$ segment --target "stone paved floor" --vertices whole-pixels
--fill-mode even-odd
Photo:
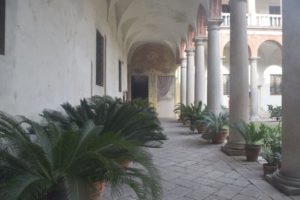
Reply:
[[[151,149],[155,162],[161,173],[164,196],[163,200],[292,200],[300,200],[300,197],[288,197],[276,190],[262,178],[262,167],[257,163],[251,163],[245,162],[243,157],[228,157],[220,151],[220,146],[216,145],[207,144],[206,141],[202,140],[200,135],[194,134],[189,134],[188,128],[182,126],[174,120],[162,120],[165,132],[169,139],[161,149]],[[121,197],[112,200],[135,200],[133,193],[128,191]],[[111,199],[106,196],[105,199]],[[109,193],[109,189],[105,192]]]

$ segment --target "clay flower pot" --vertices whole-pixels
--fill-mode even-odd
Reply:
[[[94,187],[96,188],[96,192],[94,189],[92,193],[91,191],[90,198],[92,200],[101,200],[102,198],[103,192],[104,194],[105,186],[106,182],[104,181],[99,181],[94,183]]]
[[[245,148],[246,160],[250,162],[254,162],[257,161],[261,148],[261,146],[259,145],[245,145]]]
[[[124,169],[128,168],[128,167],[131,162],[130,160],[124,160],[120,162],[120,164]]]
[[[207,127],[206,123],[201,123],[197,128],[198,133],[201,134],[205,132]]]
[[[270,165],[267,163],[263,164],[264,177],[265,176],[269,174],[273,174],[276,170],[277,172],[278,166],[276,165]]]
[[[218,132],[212,139],[212,143],[215,144],[223,144],[225,141],[227,134],[227,129],[222,129],[219,134]]]

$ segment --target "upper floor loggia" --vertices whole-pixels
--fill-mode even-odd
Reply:
[[[248,6],[247,23],[249,28],[270,29],[281,29],[282,27],[282,17],[281,13],[282,7],[282,0],[248,0]],[[222,25],[224,27],[228,27],[229,29],[230,23],[230,9],[229,0],[223,0],[222,3],[222,17],[224,21]]]

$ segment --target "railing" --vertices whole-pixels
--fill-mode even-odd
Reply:
[[[281,15],[265,14],[257,14],[253,15],[247,15],[247,22],[248,26],[253,27],[260,27],[277,28],[281,28],[282,26],[282,17]],[[222,25],[223,26],[230,26],[230,13],[222,13],[222,17],[224,21]]]

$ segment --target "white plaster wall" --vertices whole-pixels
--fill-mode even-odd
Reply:
[[[112,25],[107,22],[107,7],[106,0],[10,0],[7,1],[6,42],[6,54],[0,57],[0,110],[14,114],[20,114],[35,117],[43,108],[58,108],[61,103],[68,101],[72,103],[78,103],[80,98],[89,97],[96,94],[101,95],[105,93],[109,95],[121,97],[122,93],[118,92],[118,59],[124,60],[123,81],[123,90],[127,90],[127,73],[126,54],[119,45],[114,33],[111,30]],[[106,89],[95,85],[96,29],[106,36],[107,40],[106,73]]]
[[[259,14],[269,14],[269,6],[280,6],[280,0],[256,0],[256,12]]]
[[[224,90],[223,79],[223,75],[230,74],[228,66],[222,65],[221,68],[221,73],[222,71],[221,75],[222,79],[221,78],[222,82],[221,80],[222,95],[221,96],[222,98],[221,103],[222,101],[222,106],[227,107],[225,108],[229,108],[229,97],[228,95],[224,95],[224,91],[223,88]]]
[[[268,107],[267,105],[281,106],[282,100],[282,96],[280,95],[271,95],[270,92],[270,75],[273,74],[282,74],[282,69],[280,66],[272,65],[259,72],[259,76],[260,78],[259,83],[260,89],[260,93],[259,97],[260,97],[259,101],[260,109],[266,112],[268,111]]]

